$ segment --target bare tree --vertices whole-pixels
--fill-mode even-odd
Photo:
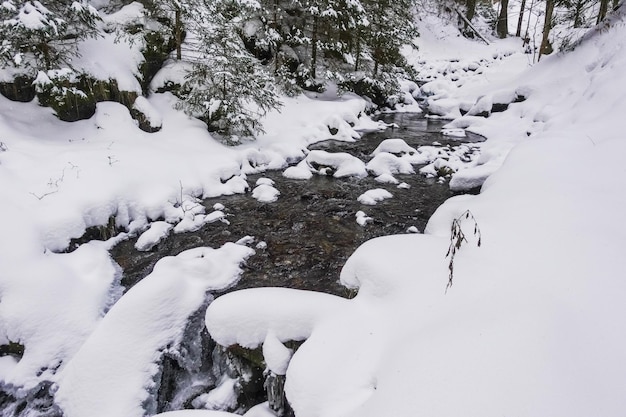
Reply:
[[[538,60],[540,60],[542,55],[546,55],[552,53],[552,47],[549,40],[549,36],[552,24],[552,18],[555,4],[555,0],[546,0],[546,7],[544,24],[543,31],[542,42],[540,47]]]
[[[466,0],[466,16],[467,20],[471,21],[475,15],[476,7],[476,0]]]
[[[501,0],[500,11],[499,16],[497,22],[496,31],[497,35],[501,38],[506,38],[508,34],[508,6],[509,0]]]
[[[600,3],[600,7],[597,19],[597,23],[599,23],[605,19],[607,14],[608,8],[609,0],[601,0]]]
[[[522,0],[520,5],[520,9],[517,26],[516,33],[516,37],[520,37],[521,36],[521,32],[523,21],[525,10],[526,4],[526,0]]]

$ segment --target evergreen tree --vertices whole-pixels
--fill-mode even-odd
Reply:
[[[186,0],[140,0],[148,12],[148,16],[161,23],[166,30],[165,37],[174,40],[177,61],[182,59],[182,43],[184,39],[184,34],[183,11]]]
[[[47,70],[70,65],[71,59],[77,55],[77,43],[85,38],[94,37],[98,34],[96,23],[99,19],[98,12],[84,0],[77,1],[59,0],[36,1],[22,0],[5,0],[0,5],[0,66],[5,68],[9,66],[26,69],[32,73],[38,70]]]
[[[222,134],[229,141],[234,141],[240,136],[251,137],[263,130],[259,119],[270,110],[280,106],[273,84],[273,78],[250,52],[245,49],[241,35],[243,23],[260,9],[257,2],[243,0],[198,0],[186,9],[191,35],[196,37],[197,50],[192,60],[193,68],[188,74],[183,88],[186,92],[179,106],[188,113],[200,118],[208,124],[209,130]]]

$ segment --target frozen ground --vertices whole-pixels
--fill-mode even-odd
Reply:
[[[624,328],[626,285],[623,280],[626,227],[621,219],[626,200],[626,143],[621,123],[626,110],[626,29],[623,8],[571,53],[549,57],[531,68],[516,38],[484,45],[422,27],[421,50],[413,57],[417,65],[432,65],[433,81],[419,92],[452,116],[460,116],[460,108],[480,110],[503,96],[523,95],[527,99],[487,118],[465,115],[449,124],[457,135],[466,129],[487,137],[478,160],[454,174],[450,185],[484,184],[480,195],[452,198],[434,214],[424,234],[389,237],[368,242],[351,257],[340,278],[347,287],[360,289],[352,301],[285,290],[268,290],[276,313],[260,300],[250,303],[251,291],[236,292],[208,309],[207,324],[219,342],[232,343],[245,335],[247,345],[264,345],[277,370],[288,362],[279,342],[308,338],[287,366],[287,395],[298,417],[315,416],[422,415],[621,416],[626,406],[626,339]],[[191,309],[200,303],[197,292],[228,285],[238,278],[238,264],[252,250],[234,243],[221,248],[198,248],[194,253],[161,262],[149,280],[120,297],[119,271],[108,257],[109,242],[88,244],[71,253],[59,253],[88,227],[106,224],[113,215],[118,226],[135,235],[150,230],[139,246],[147,248],[173,228],[183,229],[219,219],[219,208],[206,214],[195,204],[198,198],[242,192],[259,186],[258,199],[277,197],[269,183],[248,184],[246,173],[282,168],[305,157],[305,145],[330,137],[328,125],[337,129],[336,139],[356,140],[359,130],[379,127],[362,114],[366,102],[352,95],[331,101],[302,96],[286,100],[282,112],[267,115],[266,133],[255,142],[228,149],[211,138],[202,124],[172,109],[173,96],[155,93],[146,100],[164,128],[154,135],[139,131],[124,106],[101,102],[93,119],[69,124],[57,120],[50,110],[33,103],[14,103],[0,97],[0,294],[0,344],[17,341],[27,347],[20,361],[9,355],[0,358],[1,383],[29,388],[46,379],[59,384],[58,400],[67,416],[110,416],[112,406],[127,417],[139,416],[160,349],[176,341]],[[111,43],[107,49],[113,77],[131,81],[133,69],[123,64],[134,54],[115,52],[121,45]],[[467,238],[455,255],[453,285],[448,290],[450,227],[456,217]],[[480,228],[482,245],[477,247],[473,221],[459,216],[469,209]],[[355,161],[335,156],[332,162],[362,174]],[[217,416],[226,414],[206,411],[183,411],[169,416]],[[132,366],[126,366],[120,347],[133,346]],[[124,378],[123,384],[101,385],[109,373]],[[451,60],[458,61],[457,81],[447,76]],[[269,416],[266,406],[250,410],[249,416]],[[218,309],[238,311],[238,316],[218,314]],[[311,154],[327,163],[329,155]],[[290,173],[306,177],[305,168]]]

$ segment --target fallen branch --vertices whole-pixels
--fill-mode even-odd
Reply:
[[[466,17],[466,16],[456,8],[454,9],[457,13],[472,31],[482,40],[488,45],[490,45],[489,41],[478,31]]]

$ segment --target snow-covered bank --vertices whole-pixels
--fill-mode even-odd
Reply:
[[[365,101],[355,96],[345,96],[342,100],[324,101],[301,97],[289,99],[284,111],[268,115],[267,133],[258,140],[235,148],[225,146],[212,138],[203,124],[173,109],[173,95],[156,93],[148,100],[162,117],[163,129],[151,134],[140,131],[124,106],[109,102],[99,103],[96,114],[92,119],[71,123],[59,121],[50,110],[34,103],[16,103],[0,97],[0,180],[3,204],[0,214],[0,266],[0,344],[18,343],[27,347],[19,361],[12,356],[1,357],[0,380],[7,385],[32,387],[41,381],[53,379],[56,371],[63,369],[89,335],[99,327],[99,321],[120,295],[119,272],[110,260],[107,251],[110,244],[92,244],[70,254],[54,253],[64,250],[72,238],[80,237],[88,227],[107,225],[111,217],[117,227],[137,236],[155,221],[162,221],[138,243],[142,250],[152,245],[171,229],[175,232],[220,220],[219,211],[206,214],[196,198],[241,193],[255,185],[247,183],[246,174],[285,167],[288,162],[304,157],[304,150],[309,143],[332,137],[350,141],[359,136],[356,129],[374,129],[380,126],[364,115]],[[334,137],[327,126],[332,122],[338,128]]]
[[[424,235],[385,237],[365,243],[348,261],[340,278],[347,287],[360,289],[358,294],[331,317],[320,317],[311,336],[294,355],[287,371],[286,394],[298,417],[308,416],[459,415],[502,416],[621,416],[625,407],[626,368],[624,328],[626,285],[623,279],[626,226],[621,220],[626,198],[625,138],[621,125],[626,106],[622,88],[626,85],[626,12],[623,7],[570,54],[550,57],[518,79],[508,80],[509,89],[523,88],[528,92],[526,102],[511,104],[508,111],[485,118],[465,119],[465,125],[490,138],[483,148],[483,162],[494,164],[479,196],[454,197],[434,214]],[[454,258],[453,286],[446,292],[449,270],[450,225],[457,217],[467,238]],[[460,216],[469,209],[481,230],[482,244],[478,248],[472,220]],[[230,294],[231,308],[246,306],[236,294]],[[477,176],[478,167],[457,173],[458,178]],[[257,320],[267,313],[251,305],[249,314]],[[299,294],[275,294],[291,301]],[[288,314],[299,318],[298,307]]]

